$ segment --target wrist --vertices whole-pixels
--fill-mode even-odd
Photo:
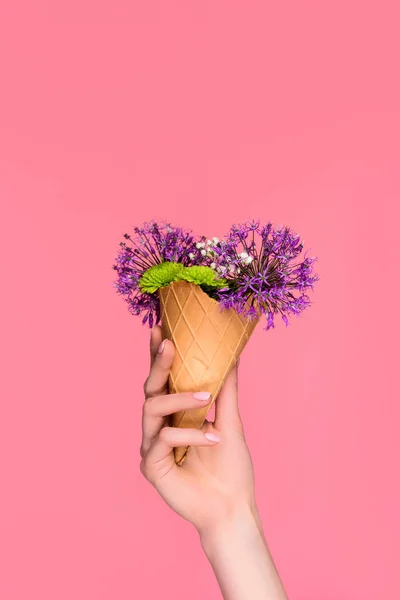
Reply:
[[[255,507],[247,506],[236,512],[215,525],[200,533],[200,537],[203,549],[216,575],[224,598],[231,600],[264,600],[268,598],[275,600],[288,600],[266,543],[262,530],[261,521]]]
[[[256,506],[245,505],[238,508],[223,519],[218,521],[199,531],[201,543],[206,554],[210,555],[215,548],[219,546],[234,540],[240,543],[248,543],[250,539],[262,539],[265,543],[261,520]]]

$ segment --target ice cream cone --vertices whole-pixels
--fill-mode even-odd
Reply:
[[[159,289],[163,339],[171,339],[175,346],[175,355],[169,377],[169,392],[174,393],[208,391],[211,395],[209,404],[205,407],[176,412],[172,418],[174,426],[179,427],[201,428],[208,412],[219,392],[229,372],[237,360],[258,322],[256,318],[250,320],[242,317],[233,309],[221,309],[219,303],[206,294],[199,286],[185,281],[178,281]],[[182,465],[190,447],[175,448],[175,463]]]

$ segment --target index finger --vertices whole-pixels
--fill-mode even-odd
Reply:
[[[158,350],[162,341],[162,330],[160,326],[157,325],[152,328],[151,332],[150,343],[150,361],[152,366],[156,358]]]

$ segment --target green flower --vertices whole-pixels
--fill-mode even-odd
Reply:
[[[139,281],[139,287],[143,292],[152,293],[156,292],[161,287],[167,286],[172,282],[177,280],[177,275],[185,268],[181,263],[167,262],[163,262],[153,266],[146,270]]]
[[[227,286],[227,281],[222,278],[217,278],[215,272],[212,268],[205,266],[196,266],[186,267],[179,263],[170,262],[166,261],[153,266],[146,270],[139,281],[139,286],[142,292],[154,293],[161,287],[167,286],[174,281],[184,280],[202,287],[204,291],[212,293],[216,289],[222,288]]]
[[[207,266],[192,266],[190,267],[185,267],[176,274],[176,280],[184,280],[206,288],[221,288],[226,287],[227,281],[222,278],[216,278],[214,270]]]

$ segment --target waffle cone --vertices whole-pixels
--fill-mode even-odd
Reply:
[[[176,412],[172,417],[173,425],[177,427],[201,428],[209,411],[229,372],[239,357],[259,320],[242,318],[234,309],[222,309],[218,302],[210,297],[197,285],[179,280],[159,290],[163,339],[168,338],[175,344],[175,354],[169,377],[169,392],[174,393],[208,391],[211,395],[209,404],[205,407]],[[190,447],[174,448],[175,462],[181,466]]]

